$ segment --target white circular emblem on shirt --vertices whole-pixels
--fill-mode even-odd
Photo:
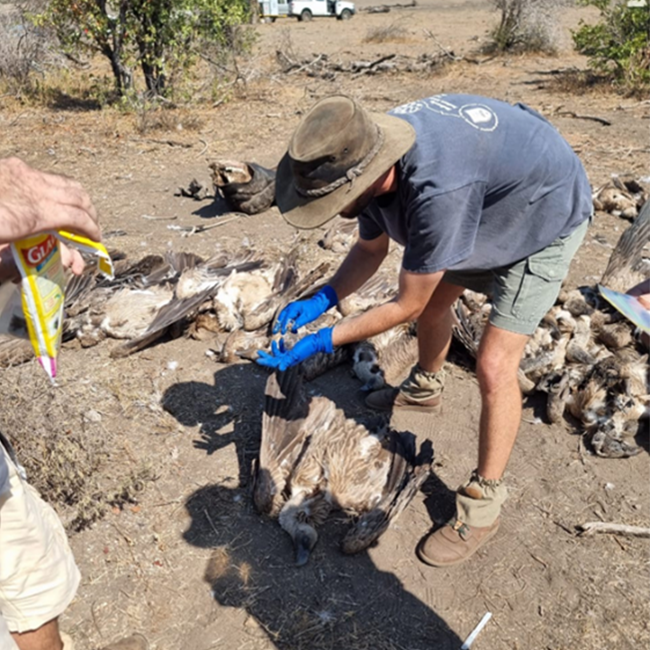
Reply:
[[[498,126],[498,118],[494,111],[487,106],[480,104],[468,104],[460,107],[459,114],[467,123],[480,130],[485,131],[493,131]]]

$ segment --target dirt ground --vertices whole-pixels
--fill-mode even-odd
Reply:
[[[593,456],[570,427],[541,423],[539,403],[529,400],[507,476],[510,493],[499,534],[467,564],[448,570],[432,569],[417,561],[413,548],[432,525],[448,518],[456,489],[476,463],[479,393],[472,369],[452,363],[442,416],[394,416],[392,425],[433,441],[436,472],[402,516],[366,554],[346,558],[337,549],[344,522],[329,522],[308,566],[294,568],[290,540],[275,522],[258,517],[250,500],[250,466],[258,447],[266,370],[251,364],[221,366],[205,355],[210,344],[181,337],[161,343],[125,359],[110,360],[111,340],[86,350],[68,344],[61,352],[59,386],[52,388],[34,362],[3,371],[4,422],[17,406],[27,409],[14,417],[35,430],[47,425],[63,438],[83,430],[86,455],[97,441],[96,480],[117,487],[129,476],[144,477],[132,503],[108,509],[106,517],[70,538],[83,577],[79,593],[61,621],[80,649],[95,648],[134,631],[145,633],[153,650],[259,649],[456,650],[486,612],[494,614],[473,647],[492,650],[637,649],[650,645],[648,539],[576,535],[576,525],[599,520],[646,526],[650,523],[648,431],[638,437],[644,453],[621,461]],[[477,51],[496,17],[483,2],[422,0],[417,6],[379,14],[360,13],[347,23],[320,19],[307,24],[287,20],[256,26],[260,36],[255,59],[244,72],[250,78],[217,106],[138,115],[75,105],[67,97],[48,110],[0,98],[0,156],[17,155],[36,166],[77,177],[88,187],[99,209],[107,244],[133,257],[173,249],[208,255],[219,245],[285,250],[297,236],[274,209],[189,236],[168,226],[215,225],[224,215],[223,205],[209,197],[199,202],[173,195],[194,178],[209,187],[208,162],[221,158],[252,160],[271,166],[277,163],[302,113],[318,98],[336,92],[348,93],[378,112],[438,92],[468,92],[528,103],[550,119],[581,156],[594,187],[616,174],[648,177],[650,104],[598,88],[567,88],[557,71],[585,68],[586,60],[571,51],[569,29],[595,13],[587,9],[566,9],[563,16],[558,56],[510,56],[477,63],[459,60],[431,73],[338,74],[332,79],[282,73],[274,60],[277,48],[305,61],[326,53],[333,62],[369,61],[388,54],[438,54],[442,45],[457,56],[486,59]],[[627,221],[599,212],[571,269],[570,286],[595,283]],[[349,414],[363,412],[363,395],[345,367],[316,380],[314,390],[334,398]],[[368,38],[385,26],[393,28],[395,39],[376,43]],[[315,251],[320,232],[299,234]],[[58,506],[67,524],[72,516],[68,509]],[[584,116],[606,119],[608,126]]]

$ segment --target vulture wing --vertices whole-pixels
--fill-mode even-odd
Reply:
[[[284,372],[275,371],[269,376],[266,386],[260,450],[256,469],[253,496],[256,509],[260,512],[275,516],[279,513],[284,500],[283,493],[289,475],[299,457],[308,434],[308,428],[304,426],[308,411],[307,399],[303,389],[303,378],[298,368],[292,368]]]
[[[388,474],[383,497],[377,506],[370,511],[361,515],[354,525],[349,529],[342,543],[342,551],[347,554],[354,554],[367,548],[383,534],[393,520],[397,518],[411,501],[430,474],[433,453],[430,442],[423,443],[420,452],[416,458],[414,436],[408,433],[389,431],[388,445],[392,455],[391,467]]]
[[[624,231],[612,253],[605,271],[600,281],[601,285],[616,291],[624,292],[643,281],[648,279],[648,273],[643,271],[643,250],[650,241],[650,199],[645,203],[635,221]]]

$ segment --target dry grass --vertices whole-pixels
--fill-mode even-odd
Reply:
[[[537,81],[539,85],[552,92],[563,93],[573,96],[581,96],[588,95],[599,97],[610,95],[618,95],[636,97],[643,100],[644,96],[641,91],[635,92],[615,83],[613,79],[605,74],[600,74],[588,69],[568,68],[550,71]]]
[[[0,428],[10,440],[27,472],[29,481],[47,501],[56,506],[68,530],[78,531],[88,527],[103,516],[109,507],[121,507],[128,503],[135,503],[147,483],[156,479],[150,467],[142,463],[116,467],[114,451],[118,441],[118,433],[106,430],[103,424],[101,411],[108,411],[111,407],[82,385],[51,386],[36,363],[32,362],[19,367],[4,369],[0,393],[4,407],[0,411]],[[105,472],[109,466],[113,471]]]
[[[201,117],[191,111],[182,109],[176,110],[163,107],[152,107],[144,106],[136,112],[135,128],[138,133],[143,135],[150,132],[160,131],[167,132],[200,131],[204,126],[205,122]]]
[[[368,30],[363,40],[364,43],[375,43],[373,44],[390,42],[397,43],[403,43],[408,41],[410,36],[408,30],[394,23],[390,25],[375,27]]]
[[[607,95],[618,95],[643,99],[647,99],[648,93],[648,87],[630,87],[617,82],[611,75],[603,74],[590,70],[567,69],[554,74],[549,81],[548,88],[554,92],[559,92],[577,96],[587,94],[600,96]]]

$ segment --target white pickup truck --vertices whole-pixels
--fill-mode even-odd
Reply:
[[[356,12],[354,3],[347,0],[293,0],[286,3],[275,0],[259,0],[260,18],[274,22],[276,18],[284,16],[295,17],[300,21],[310,21],[314,17],[328,16],[343,20],[349,20]]]
[[[310,21],[312,17],[329,16],[342,20],[347,20],[351,18],[356,11],[353,3],[345,0],[293,0],[289,2],[289,15],[295,16],[301,21]]]

